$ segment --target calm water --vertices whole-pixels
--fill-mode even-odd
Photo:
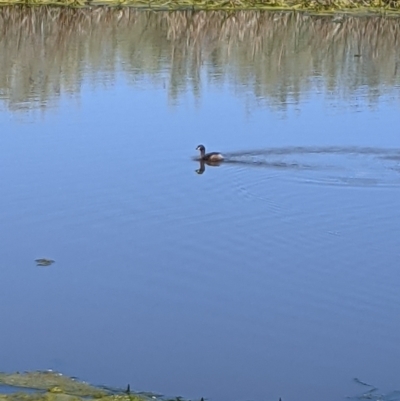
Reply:
[[[94,383],[153,391],[168,395],[217,400],[314,400],[339,401],[366,391],[353,378],[375,385],[382,394],[400,389],[399,377],[400,345],[400,201],[400,28],[397,20],[374,17],[337,19],[275,13],[161,13],[125,11],[0,10],[0,183],[1,328],[0,367],[2,371],[54,369]],[[194,150],[199,143],[226,154],[226,163],[201,169]],[[56,260],[50,267],[38,267],[33,260],[44,257]]]

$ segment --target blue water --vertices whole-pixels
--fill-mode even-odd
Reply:
[[[171,103],[167,78],[172,68],[168,63],[158,73],[159,84],[145,74],[132,84],[128,66],[117,70],[113,79],[99,74],[98,82],[84,74],[78,96],[62,92],[56,103],[43,108],[8,108],[6,102],[0,105],[0,183],[1,326],[0,369],[4,371],[54,369],[94,383],[158,392],[165,395],[216,400],[342,400],[361,391],[354,377],[388,391],[398,389],[400,310],[400,250],[400,187],[399,84],[387,89],[371,108],[368,87],[363,85],[350,100],[316,84],[300,94],[299,101],[266,99],[270,105],[252,100],[253,86],[238,89],[231,79],[219,86],[202,74],[201,96],[195,97],[190,86]],[[228,156],[220,166],[205,166],[204,174],[197,174],[196,146],[201,143]],[[38,267],[33,260],[44,257],[56,260],[50,267]]]

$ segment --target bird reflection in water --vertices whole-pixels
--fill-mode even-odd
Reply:
[[[216,167],[221,165],[221,162],[215,161],[205,161],[200,159],[199,162],[199,168],[194,171],[198,174],[202,174],[205,172],[206,168],[205,166]]]

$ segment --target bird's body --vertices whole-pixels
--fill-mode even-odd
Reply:
[[[219,162],[224,160],[224,158],[222,154],[218,152],[211,152],[207,153],[206,154],[204,145],[200,145],[195,149],[200,151],[200,160],[212,162]]]

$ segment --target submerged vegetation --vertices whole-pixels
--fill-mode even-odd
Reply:
[[[121,390],[104,387],[97,387],[89,384],[53,371],[31,371],[33,372],[15,373],[0,373],[0,401],[158,401],[184,401],[183,397],[176,397],[172,399],[166,398],[154,393],[142,392],[131,392],[129,384],[125,390]]]
[[[97,387],[70,377],[51,371],[32,371],[34,372],[14,373],[0,373],[0,401],[90,401],[94,400],[99,401],[142,401],[157,400],[159,397],[152,393],[131,393],[129,385],[126,391],[102,387]],[[3,390],[6,385],[13,390],[5,392]]]
[[[110,401],[144,401],[150,397],[135,395],[99,388],[52,371],[35,371],[37,372],[16,373],[8,374],[4,373],[0,373],[0,401],[91,401],[89,400]],[[2,386],[7,385],[16,391],[9,391],[8,394],[2,394]]]
[[[6,385],[22,389],[23,388],[27,388],[37,390],[45,390],[52,394],[59,394],[63,393],[72,396],[99,398],[104,397],[110,394],[104,390],[74,379],[52,371],[32,371],[34,372],[17,373],[0,373],[0,385]]]
[[[118,76],[125,77],[127,84],[135,87],[145,80],[147,85],[165,88],[170,102],[175,102],[183,93],[192,92],[195,98],[200,99],[204,83],[208,81],[217,86],[229,81],[237,96],[243,96],[249,103],[282,109],[298,102],[301,97],[316,89],[353,105],[360,88],[368,88],[367,103],[374,105],[382,95],[388,94],[395,99],[399,99],[400,69],[400,24],[397,18],[378,16],[361,17],[338,15],[316,16],[293,12],[240,11],[229,13],[222,11],[142,11],[128,7],[120,9],[114,8],[76,9],[56,7],[2,7],[0,14],[0,107],[4,105],[11,110],[42,110],[56,105],[61,96],[78,97],[85,82],[95,85],[113,85]]]

